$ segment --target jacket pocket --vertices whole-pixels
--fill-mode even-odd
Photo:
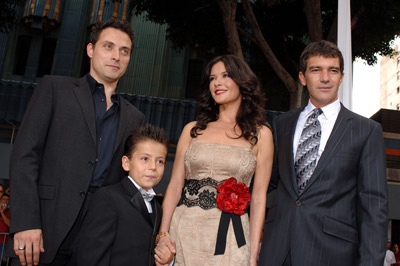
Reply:
[[[38,186],[38,190],[39,198],[42,199],[46,200],[50,200],[54,199],[56,190],[56,188],[55,186],[45,185],[40,185]]]
[[[325,233],[338,238],[351,242],[355,244],[358,244],[358,232],[354,227],[336,219],[326,216],[324,216],[323,230]]]

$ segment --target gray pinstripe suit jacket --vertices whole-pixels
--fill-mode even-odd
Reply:
[[[274,132],[276,152],[275,156],[278,175],[274,176],[272,182],[278,182],[276,201],[268,214],[264,228],[264,235],[261,251],[259,265],[281,266],[289,252],[292,266],[351,266],[360,265],[381,266],[385,255],[388,217],[385,152],[381,127],[378,123],[358,115],[341,106],[340,112],[324,151],[308,184],[302,194],[298,195],[293,157],[293,138],[296,125],[301,109],[297,109],[281,115],[274,122]]]

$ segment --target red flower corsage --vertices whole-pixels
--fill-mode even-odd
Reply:
[[[251,197],[248,187],[242,183],[238,183],[235,177],[231,177],[218,186],[217,189],[219,193],[216,198],[218,208],[222,211],[218,231],[215,251],[214,255],[219,255],[224,254],[226,245],[226,239],[230,220],[232,223],[237,243],[239,248],[246,244],[243,228],[241,221],[240,215],[244,214]]]
[[[249,189],[246,185],[242,183],[237,183],[236,177],[231,177],[217,187],[217,190],[219,193],[216,198],[217,205],[220,210],[224,212],[238,214],[236,215],[241,215],[245,213],[244,210],[246,210],[248,206],[248,202],[250,201],[251,197]]]

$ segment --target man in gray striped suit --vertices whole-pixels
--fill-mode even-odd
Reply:
[[[325,40],[309,44],[300,56],[300,70],[299,77],[302,84],[307,87],[310,98],[308,104],[303,108],[294,110],[278,116],[274,124],[274,133],[276,149],[275,159],[278,174],[271,179],[277,185],[276,200],[269,212],[265,225],[263,242],[261,247],[259,265],[278,266],[286,265],[301,266],[347,266],[364,265],[377,266],[383,264],[388,220],[385,152],[381,126],[377,123],[354,113],[345,108],[338,99],[338,90],[343,78],[343,56],[335,45]]]

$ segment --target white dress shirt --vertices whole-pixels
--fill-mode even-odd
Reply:
[[[319,147],[318,151],[317,164],[324,150],[328,140],[330,136],[339,113],[341,106],[338,98],[336,101],[321,108],[323,112],[318,118],[321,125],[321,138]],[[306,121],[308,117],[316,107],[309,101],[308,104],[300,114],[297,122],[293,142],[293,155],[295,160],[295,158],[299,141]]]
[[[145,203],[149,213],[150,213],[154,212],[152,211],[152,207],[150,202],[146,200],[144,200]],[[136,183],[132,177],[128,176],[128,177],[131,181],[136,187],[139,191],[139,194],[141,189],[144,189],[142,188]],[[156,194],[152,187],[151,189],[150,189],[146,192],[153,195],[157,195]]]

